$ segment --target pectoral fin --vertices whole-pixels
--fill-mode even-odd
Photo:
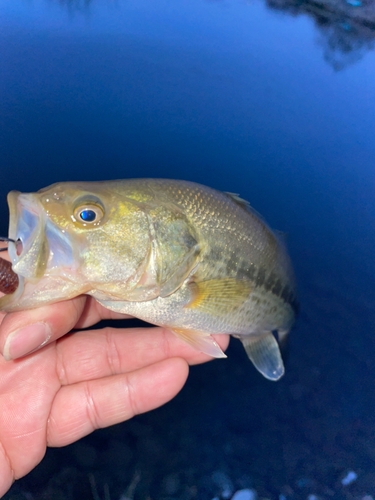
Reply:
[[[253,336],[251,335],[239,337],[244,346],[244,347],[249,358],[260,373],[266,378],[273,381],[277,381],[284,373],[284,367],[278,344],[275,338],[271,332],[268,332],[260,336]]]
[[[207,334],[200,332],[192,330],[174,328],[170,330],[179,338],[185,342],[198,351],[202,352],[216,358],[225,358],[227,357],[221,349],[220,347],[210,334]]]
[[[196,308],[206,313],[214,315],[224,315],[232,312],[236,309],[240,307],[249,296],[251,292],[251,283],[246,280],[238,280],[234,278],[227,278],[223,279],[214,279],[202,282],[195,282],[188,284],[192,294],[192,300],[184,308]]]

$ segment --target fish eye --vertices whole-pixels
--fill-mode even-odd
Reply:
[[[74,217],[75,217],[77,221],[82,222],[86,224],[91,224],[99,222],[103,218],[104,214],[103,210],[99,207],[95,205],[84,205],[86,206],[81,206],[76,209],[74,213]]]

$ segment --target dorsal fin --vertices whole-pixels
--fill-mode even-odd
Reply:
[[[267,225],[267,224],[263,216],[256,210],[251,206],[250,202],[247,201],[242,198],[237,194],[228,192],[223,193],[227,196],[239,206],[243,209],[244,209],[253,214],[260,219],[263,223]]]
[[[228,192],[224,192],[224,194],[231,198],[234,202],[244,208],[250,207],[250,203],[239,196],[239,194]]]
[[[280,241],[284,243],[285,244],[287,243],[288,235],[288,233],[279,230],[275,230],[275,228],[273,231]]]
[[[263,216],[256,210],[251,206],[250,202],[241,198],[238,194],[229,192],[224,192],[224,194],[234,201],[237,205],[253,214],[261,220],[265,225],[269,227]],[[271,229],[272,232],[277,236],[278,240],[282,242],[285,245],[287,241],[288,234],[282,231]]]

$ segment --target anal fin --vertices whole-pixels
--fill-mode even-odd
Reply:
[[[199,351],[216,358],[225,358],[227,357],[212,336],[208,334],[192,330],[176,328],[169,329],[179,338],[185,342],[198,351]]]
[[[275,338],[271,332],[268,332],[259,336],[251,335],[238,337],[243,344],[249,358],[260,373],[266,378],[273,381],[276,381],[280,379],[284,373],[284,366],[279,347]]]

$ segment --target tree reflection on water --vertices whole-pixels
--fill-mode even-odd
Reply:
[[[371,0],[323,0],[319,1],[313,0],[266,0],[268,7],[275,10],[279,10],[290,14],[294,16],[306,14],[315,20],[316,25],[323,36],[319,42],[323,47],[325,60],[336,70],[340,70],[362,58],[364,54],[374,46],[375,32],[375,2]]]
[[[61,6],[67,8],[68,12],[82,11],[80,12],[86,11],[92,2],[92,0],[49,0],[53,3],[61,5]]]
[[[336,70],[340,70],[362,58],[368,50],[373,49],[375,36],[375,0],[265,0],[268,7],[273,10],[282,11],[293,16],[305,14],[313,18],[318,29],[322,35],[318,43],[323,47],[324,59]],[[66,8],[71,12],[83,12],[88,10],[94,0],[49,0]],[[119,2],[116,0],[107,0],[107,3],[112,5]]]

